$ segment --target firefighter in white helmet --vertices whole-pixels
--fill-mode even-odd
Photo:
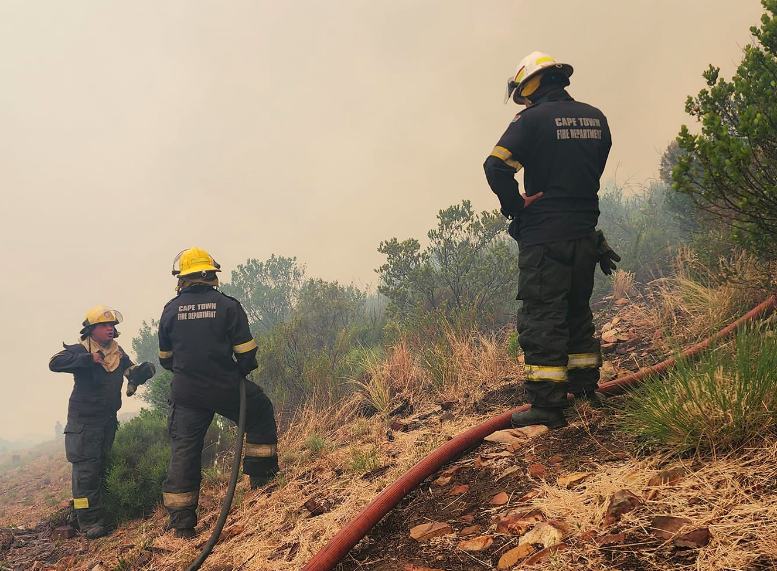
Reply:
[[[50,359],[49,367],[51,371],[73,373],[74,387],[69,401],[67,423],[64,430],[67,461],[72,462],[72,482],[73,504],[79,527],[91,540],[105,535],[107,531],[104,511],[101,504],[101,481],[104,475],[106,456],[113,443],[117,427],[117,412],[121,406],[121,389],[124,376],[128,379],[128,396],[155,373],[155,366],[148,362],[135,366],[115,340],[119,333],[115,326],[123,320],[121,312],[99,305],[89,310],[82,324],[78,343],[71,345],[63,344],[64,349]]]
[[[489,185],[499,199],[502,213],[510,220],[509,234],[520,243],[518,298],[523,302],[518,315],[519,342],[524,352],[526,376],[525,388],[531,409],[512,415],[513,426],[542,424],[556,429],[567,424],[563,413],[568,391],[577,397],[593,399],[598,383],[601,360],[599,340],[595,337],[590,301],[597,261],[607,274],[619,259],[596,229],[599,213],[598,189],[611,145],[611,136],[606,117],[597,108],[574,100],[566,90],[574,68],[540,52],[533,52],[522,60],[508,82],[505,102],[511,98],[525,108],[516,115],[485,162],[484,167]],[[525,193],[521,194],[515,174],[523,170]]]
[[[159,355],[161,366],[173,372],[168,426],[172,447],[167,477],[163,485],[163,498],[176,538],[194,538],[201,476],[201,458],[205,435],[215,412],[236,422],[239,416],[239,385],[250,372],[258,367],[256,358],[257,346],[252,336],[246,314],[239,301],[216,290],[220,266],[207,251],[197,248],[190,248],[178,254],[173,265],[173,275],[178,278],[178,295],[165,306],[159,324]],[[251,487],[256,488],[269,482],[278,472],[277,433],[273,404],[258,385],[246,382],[246,441],[243,470],[249,477]]]

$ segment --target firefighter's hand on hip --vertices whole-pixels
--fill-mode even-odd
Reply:
[[[529,207],[536,199],[540,198],[543,194],[543,192],[539,192],[535,194],[530,196],[524,194],[520,194],[524,200],[523,208],[525,209]]]

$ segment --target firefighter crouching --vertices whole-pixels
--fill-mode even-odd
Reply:
[[[506,101],[510,98],[527,107],[516,115],[484,164],[488,184],[499,199],[502,213],[510,220],[509,234],[520,243],[518,298],[523,302],[518,314],[519,343],[524,352],[526,377],[525,389],[531,409],[513,414],[513,426],[540,424],[555,428],[567,425],[563,410],[569,390],[576,397],[594,400],[601,363],[600,345],[595,333],[590,303],[597,261],[606,273],[611,272],[619,258],[607,245],[602,234],[595,229],[599,214],[598,189],[611,145],[611,136],[606,117],[597,108],[574,100],[566,90],[574,68],[538,51],[521,60],[515,75],[509,79]],[[520,194],[515,176],[523,168],[526,194]]]
[[[173,265],[173,275],[178,277],[178,295],[165,306],[159,324],[159,355],[161,366],[173,372],[168,428],[172,443],[171,457],[162,495],[177,538],[194,538],[201,473],[201,458],[205,434],[215,413],[237,422],[239,415],[239,385],[250,372],[258,367],[256,359],[257,346],[250,331],[247,317],[239,301],[217,290],[220,267],[206,251],[192,247],[177,256]],[[246,381],[246,441],[243,471],[249,475],[251,487],[256,488],[268,482],[278,473],[277,432],[272,402],[256,384]]]
[[[50,371],[72,373],[74,378],[74,387],[69,400],[67,423],[64,430],[67,461],[72,462],[72,483],[73,503],[79,527],[90,540],[107,534],[104,510],[101,505],[101,483],[104,472],[106,456],[113,443],[118,423],[116,414],[121,406],[121,389],[124,376],[128,379],[128,395],[156,373],[152,363],[135,366],[115,340],[119,334],[115,326],[122,321],[121,312],[97,305],[86,314],[78,343],[73,345],[62,344],[65,348],[50,359],[49,365]]]

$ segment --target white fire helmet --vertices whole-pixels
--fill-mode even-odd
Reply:
[[[552,57],[547,54],[536,51],[522,59],[517,68],[515,75],[508,78],[507,85],[507,90],[505,96],[505,104],[517,90],[517,93],[514,98],[517,103],[523,103],[523,98],[532,94],[539,85],[539,80],[543,71],[557,71],[563,73],[568,77],[572,75],[573,71],[573,67],[569,64],[559,63]]]

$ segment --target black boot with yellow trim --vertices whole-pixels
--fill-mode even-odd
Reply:
[[[566,404],[566,398],[569,385],[567,381],[567,366],[548,366],[527,364],[525,368],[526,376],[525,388],[528,402],[533,406],[527,410],[513,413],[511,417],[512,426],[519,427],[538,425],[544,425],[550,428],[560,428],[566,426],[567,422],[562,409]]]

